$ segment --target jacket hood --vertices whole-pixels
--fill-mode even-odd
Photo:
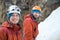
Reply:
[[[8,25],[8,22],[3,22],[2,25],[2,27],[8,27],[9,23]]]
[[[31,18],[30,14],[27,14],[24,18],[24,19],[29,18]]]
[[[24,17],[24,21],[26,19],[26,20],[30,20],[30,21],[32,20],[32,21],[37,22],[37,21],[35,21],[36,20],[36,18],[35,19],[33,15],[28,14]],[[30,20],[30,19],[32,19]]]
[[[10,28],[11,29],[16,30],[16,31],[20,29],[21,27],[17,25],[12,25],[14,24],[10,25],[8,22],[4,22],[3,24],[2,22],[2,27]]]

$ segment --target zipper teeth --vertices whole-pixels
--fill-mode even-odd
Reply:
[[[23,30],[21,31],[22,35],[22,40],[24,40],[24,37]]]
[[[16,32],[17,40],[18,40],[18,36]]]
[[[20,30],[22,34],[22,40],[24,40],[24,34],[23,29],[20,29]]]
[[[12,39],[14,40],[14,35],[12,30]]]

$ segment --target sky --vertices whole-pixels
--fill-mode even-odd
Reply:
[[[36,40],[51,40],[49,39],[53,36],[54,38],[55,33],[60,32],[60,7],[56,8],[58,9],[53,10],[50,16],[46,18],[43,22],[39,23],[38,27],[39,33],[37,37],[36,36]]]

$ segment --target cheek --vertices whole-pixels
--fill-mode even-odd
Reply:
[[[14,20],[11,16],[10,18],[10,22],[14,21]]]
[[[41,15],[38,14],[37,16],[39,17]]]
[[[19,19],[19,16],[16,18]]]

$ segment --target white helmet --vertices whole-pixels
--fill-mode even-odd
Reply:
[[[20,11],[21,13],[21,9],[17,6],[15,5],[11,5],[8,9],[8,13],[15,13],[21,14]]]

